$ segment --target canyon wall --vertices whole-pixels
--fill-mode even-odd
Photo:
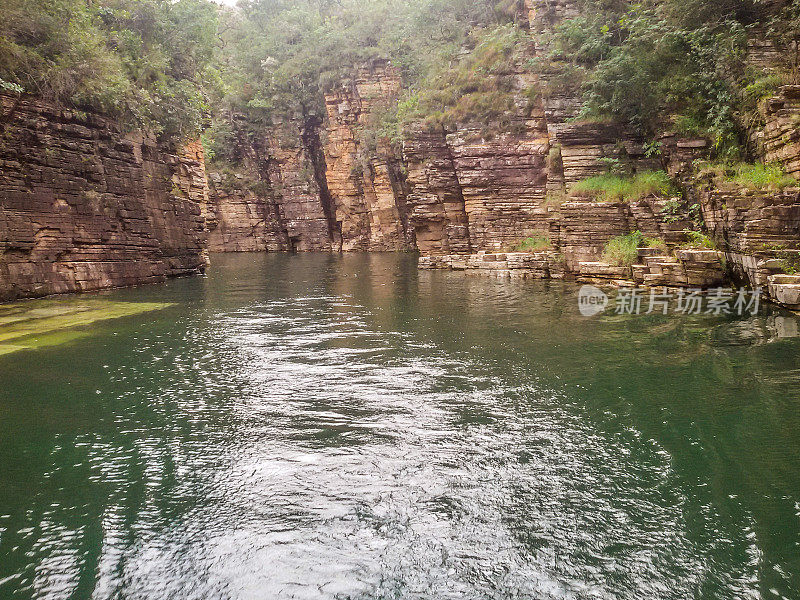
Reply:
[[[459,266],[473,264],[463,256],[503,256],[527,238],[550,239],[551,251],[547,258],[511,260],[520,269],[538,273],[617,279],[663,285],[710,285],[722,281],[723,266],[744,283],[767,286],[775,272],[765,268],[792,263],[799,236],[793,193],[759,195],[713,183],[698,185],[694,164],[711,153],[710,141],[665,134],[660,141],[661,153],[647,152],[644,141],[616,122],[579,121],[581,101],[579,90],[550,83],[566,65],[542,60],[534,73],[528,59],[547,55],[547,33],[563,20],[579,14],[575,0],[525,0],[525,20],[533,35],[524,55],[506,76],[513,82],[514,108],[499,121],[469,122],[407,130],[401,148],[369,138],[371,125],[402,91],[398,72],[385,60],[368,61],[326,94],[323,119],[298,118],[293,131],[265,130],[262,151],[257,149],[248,169],[256,178],[212,173],[208,218],[212,250],[311,250],[374,251],[416,248],[424,258],[423,266]],[[574,184],[607,171],[611,163],[634,171],[666,169],[683,187],[683,198],[651,199],[633,202],[599,202],[574,194]],[[762,106],[764,128],[754,132],[756,150],[768,162],[780,162],[788,172],[800,176],[800,147],[797,124],[800,113],[800,90],[789,85]],[[663,245],[663,250],[644,252],[632,269],[620,269],[602,262],[603,249],[612,238],[638,231]],[[752,32],[748,65],[768,71],[780,58],[764,34]],[[696,231],[704,218],[719,251],[680,249],[689,242],[685,231]],[[495,273],[504,261],[477,260]]]
[[[778,95],[768,99],[762,103],[762,111],[765,122],[765,126],[758,137],[760,145],[760,151],[766,163],[776,163],[782,165],[786,172],[800,179],[800,85],[788,85],[782,87]]]
[[[465,254],[508,250],[529,237],[546,236],[557,244],[566,226],[566,237],[571,239],[570,222],[563,223],[559,207],[575,183],[591,176],[606,172],[608,160],[619,160],[636,170],[661,168],[660,159],[647,156],[642,141],[615,123],[582,122],[574,120],[582,105],[576,91],[548,91],[548,71],[531,72],[527,60],[547,52],[543,35],[563,19],[578,14],[574,0],[528,0],[525,4],[530,28],[534,34],[526,53],[511,75],[515,107],[502,122],[462,123],[445,130],[409,132],[404,143],[404,158],[408,168],[408,194],[409,220],[415,234],[419,251],[424,255]],[[607,242],[606,231],[623,230],[634,221],[623,219],[619,225],[602,228],[582,240],[590,254]]]
[[[326,168],[325,176],[334,210],[337,234],[341,236],[342,251],[387,251],[407,249],[413,245],[413,238],[409,232],[406,208],[406,189],[400,152],[388,144],[374,141],[375,147],[368,147],[362,135],[364,129],[382,108],[395,101],[400,93],[402,84],[399,72],[386,60],[373,60],[356,70],[351,79],[345,81],[325,95],[327,122],[324,149]]]
[[[798,214],[799,189],[754,191],[722,179],[705,180],[697,175],[695,161],[709,158],[712,148],[708,139],[682,139],[674,134],[663,135],[657,157],[649,154],[643,142],[618,124],[577,120],[581,104],[577,92],[545,85],[560,66],[545,63],[542,71],[526,80],[541,90],[540,105],[532,106],[528,119],[513,128],[480,127],[458,126],[454,131],[410,135],[404,152],[409,168],[411,222],[416,232],[422,267],[474,270],[505,276],[559,276],[566,272],[584,279],[624,281],[633,284],[711,287],[729,281],[762,288],[768,298],[795,309],[800,308],[800,277],[785,274],[800,271],[800,221]],[[800,86],[784,86],[776,97],[762,102],[763,127],[753,132],[755,153],[766,162],[780,164],[786,172],[800,179]],[[572,188],[577,182],[607,171],[610,162],[634,171],[666,169],[683,187],[683,198],[621,202],[599,202],[576,197]],[[602,262],[603,249],[610,239],[638,231],[661,246],[642,250],[633,267],[618,267]],[[561,20],[578,13],[572,0],[527,0],[529,25],[534,34],[546,32]],[[751,32],[748,64],[769,72],[782,59],[763,33]],[[524,255],[511,251],[526,236],[549,237],[551,250]],[[548,36],[533,35],[534,53],[542,55],[548,49],[541,44]],[[706,231],[713,241],[692,240],[686,232]],[[714,244],[714,249],[684,246]]]
[[[742,283],[767,288],[770,283],[770,278],[787,270],[800,272],[800,189],[796,188],[779,191],[756,191],[743,189],[734,185],[722,185],[706,180],[699,183],[702,209],[705,221],[718,246],[724,250],[733,275]]]
[[[140,136],[125,134],[111,121],[92,114],[60,109],[30,97],[0,96],[0,300],[163,281],[167,277],[201,272],[206,266],[206,233],[201,211],[206,199],[205,173],[202,150],[196,143],[177,153]]]
[[[177,153],[140,136],[122,133],[111,121],[95,115],[57,109],[32,99],[1,96],[0,190],[0,299],[150,282],[204,269],[206,248],[213,252],[270,251],[420,251],[428,267],[473,264],[458,257],[507,253],[527,238],[548,239],[552,249],[544,258],[512,258],[511,263],[538,274],[620,278],[620,271],[602,263],[603,248],[610,239],[638,230],[665,245],[663,253],[646,253],[628,274],[636,280],[667,285],[718,281],[723,258],[733,276],[750,285],[768,285],[781,269],[796,263],[800,233],[797,192],[755,194],[697,178],[693,164],[710,153],[709,141],[666,135],[661,139],[661,156],[649,156],[642,141],[617,123],[577,121],[581,103],[577,92],[547,86],[554,65],[531,72],[529,59],[546,53],[544,33],[564,18],[578,14],[574,0],[526,0],[526,15],[533,36],[524,56],[504,74],[512,84],[513,108],[499,120],[410,129],[400,145],[375,137],[375,123],[402,91],[400,74],[386,59],[365,62],[324,96],[324,110],[300,109],[290,118],[256,126],[232,114],[232,130],[241,142],[236,163],[213,162],[206,173],[201,145],[194,143]],[[664,168],[683,185],[685,199],[652,199],[635,202],[597,202],[574,194],[575,183],[607,170],[611,162],[635,171]],[[787,86],[762,106],[764,128],[754,133],[754,144],[766,161],[781,163],[788,172],[800,177],[800,87]],[[718,254],[675,253],[703,217],[720,250]],[[769,63],[773,54],[768,45],[752,42],[753,64]],[[479,261],[497,271],[495,260]]]
[[[410,130],[404,141],[403,156],[408,168],[408,197],[409,221],[415,234],[418,249],[424,255],[466,254],[509,247],[528,237],[550,231],[551,215],[547,203],[551,147],[544,105],[540,97],[531,97],[527,92],[537,85],[537,77],[526,70],[522,64],[517,64],[512,72],[506,74],[513,86],[514,107],[502,122],[464,122],[448,128]],[[532,56],[534,49],[532,44],[521,63]]]
[[[239,165],[218,170],[210,166],[208,201],[204,211],[209,232],[209,249],[213,252],[267,251],[337,251],[341,245],[334,236],[333,214],[324,177],[324,166],[318,134],[319,118],[312,115],[300,115],[295,118],[269,127],[254,141],[246,145]]]
[[[299,116],[290,128],[266,128],[247,158],[231,175],[212,171],[207,218],[210,231],[210,248],[215,251],[284,250],[383,251],[417,249],[424,255],[464,254],[506,249],[533,235],[559,236],[558,204],[576,182],[605,171],[608,159],[623,159],[638,169],[659,167],[658,160],[646,157],[643,144],[617,124],[573,122],[581,104],[576,92],[543,94],[548,73],[534,73],[526,66],[527,60],[546,51],[540,42],[547,37],[534,35],[527,53],[507,76],[513,83],[514,109],[500,122],[460,123],[449,128],[417,129],[407,132],[401,148],[364,135],[385,106],[395,102],[402,89],[398,71],[386,60],[368,61],[325,95],[325,113],[323,121]],[[533,32],[546,32],[563,18],[578,14],[575,0],[527,0],[525,13]]]
[[[255,140],[247,141],[243,157],[233,166],[210,165],[210,192],[205,212],[209,230],[209,246],[212,251],[227,252],[260,250],[277,251],[395,251],[414,248],[413,233],[409,227],[405,200],[407,192],[405,169],[399,149],[382,142],[370,148],[364,146],[362,132],[372,116],[385,104],[396,100],[401,84],[398,72],[386,60],[373,60],[355,70],[352,76],[325,95],[325,116],[306,113],[262,129]]]

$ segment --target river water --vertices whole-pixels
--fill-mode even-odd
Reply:
[[[162,310],[84,325],[81,337],[0,356],[0,598],[196,599],[375,598],[685,599],[800,598],[800,342],[797,317],[768,307],[759,317],[579,315],[576,285],[557,282],[503,281],[454,273],[417,272],[413,255],[244,255],[214,256],[208,276],[96,295],[103,300],[173,303]]]

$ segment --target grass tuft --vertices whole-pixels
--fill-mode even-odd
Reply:
[[[592,177],[577,183],[572,189],[573,195],[593,198],[599,201],[634,201],[649,197],[668,197],[680,194],[667,173],[663,171],[645,171],[630,177],[612,174],[605,174]]]
[[[638,248],[642,247],[642,244],[645,239],[643,235],[640,231],[635,231],[630,234],[614,237],[605,246],[602,257],[604,261],[612,265],[629,267],[637,261],[638,257]]]
[[[542,233],[526,238],[511,248],[513,252],[540,252],[552,249],[552,244],[549,235]]]
[[[716,250],[716,244],[713,239],[701,232],[686,230],[684,232],[689,240],[681,246],[684,248],[693,249],[703,249]]]
[[[653,248],[658,249],[666,251],[668,249],[666,244],[663,240],[655,238],[651,238],[643,237],[641,243],[640,247]]]
[[[786,174],[780,166],[772,164],[768,165],[757,163],[759,164],[741,164],[734,166],[734,174],[726,176],[726,179],[747,188],[760,190],[765,189],[783,189],[787,187],[798,185],[798,181],[791,176]]]
[[[753,164],[745,163],[704,163],[699,171],[699,175],[710,175],[752,190],[776,189],[781,190],[785,188],[800,185],[800,182],[793,177],[786,174],[780,165],[757,163]]]

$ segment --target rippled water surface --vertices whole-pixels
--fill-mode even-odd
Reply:
[[[506,281],[417,271],[412,256],[216,255],[207,277],[100,295],[103,300],[174,303],[163,310],[88,324],[62,344],[0,355],[0,598],[192,599],[375,598],[685,599],[800,598],[800,343],[797,317],[771,309],[758,318],[579,316],[574,284]]]

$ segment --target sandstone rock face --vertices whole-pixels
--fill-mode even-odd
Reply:
[[[214,172],[209,175],[209,200],[205,213],[206,223],[209,230],[209,251],[217,252],[282,251],[288,248],[288,235],[281,225],[279,205],[271,199],[258,194],[246,185],[242,176],[238,178]]]
[[[449,134],[442,132],[419,132],[406,139],[404,153],[408,166],[410,221],[416,234],[417,246],[422,254],[454,254],[507,249],[529,236],[548,231],[550,226],[550,215],[544,204],[547,189],[546,158],[549,147],[545,131],[533,128],[520,134],[507,133],[488,139],[482,136],[480,128],[464,126]]]
[[[465,127],[448,136],[447,140],[464,203],[472,249],[490,251],[508,248],[529,236],[549,229],[548,212],[544,205],[546,195],[547,173],[546,157],[549,150],[549,143],[541,120],[528,120],[524,134],[505,133],[487,140],[481,137],[479,131]]]
[[[250,144],[245,150],[241,165],[235,171],[211,172],[209,176],[209,197],[205,212],[209,233],[209,249],[216,252],[265,251],[325,251],[340,250],[341,244],[334,235],[333,214],[324,178],[324,161],[318,136],[319,120],[312,117],[300,117],[285,123],[280,123],[267,130],[262,138]]]
[[[642,142],[615,123],[573,122],[581,107],[578,91],[544,93],[548,80],[554,74],[546,71],[532,74],[525,64],[518,64],[512,76],[516,107],[503,123],[463,123],[445,132],[411,132],[404,143],[404,156],[408,169],[410,223],[416,235],[418,248],[422,255],[466,254],[479,251],[494,252],[512,249],[527,237],[547,235],[556,243],[563,230],[556,207],[579,180],[608,171],[608,159],[618,160],[634,170],[660,169],[660,159],[648,157]],[[561,20],[578,14],[578,4],[572,0],[528,0],[526,4],[531,31],[548,32]],[[528,52],[531,56],[548,51],[541,43],[547,37],[534,35]],[[633,221],[623,219],[619,224],[619,234],[632,232],[626,227]],[[594,237],[605,243],[602,226]],[[596,245],[590,245],[584,253],[593,253]],[[543,94],[530,93],[539,89]]]
[[[538,76],[541,81],[543,116],[551,150],[558,155],[558,164],[551,164],[548,174],[548,191],[562,193],[582,179],[605,172],[607,167],[603,159],[619,157],[621,147],[633,155],[634,160],[641,158],[644,152],[642,146],[618,124],[575,121],[579,114],[583,104],[580,90],[553,84],[565,65],[545,63],[541,67]],[[530,29],[533,34],[535,53],[540,56],[546,56],[550,49],[547,45],[548,33],[563,21],[580,15],[578,0],[525,0],[530,12]]]
[[[666,135],[661,139],[661,160],[650,156],[641,141],[616,123],[575,121],[582,105],[578,90],[544,91],[558,64],[534,73],[523,63],[510,68],[516,106],[503,122],[463,123],[444,129],[410,131],[400,148],[369,139],[368,130],[385,105],[395,101],[401,91],[400,73],[386,60],[374,60],[354,70],[353,76],[326,95],[324,116],[306,112],[265,127],[257,136],[247,136],[238,166],[213,168],[206,176],[201,145],[191,143],[179,155],[145,139],[123,135],[108,119],[55,109],[35,100],[1,96],[0,129],[0,299],[150,282],[204,269],[206,251],[391,251],[417,248],[422,255],[421,266],[513,277],[575,277],[656,286],[712,286],[724,281],[723,258],[741,281],[773,290],[771,298],[789,305],[797,288],[780,278],[787,263],[800,266],[800,191],[754,192],[707,182],[697,186],[693,162],[710,154],[709,141]],[[588,201],[570,195],[576,182],[606,171],[610,160],[620,161],[633,170],[665,168],[684,185],[687,203],[653,198],[629,203]],[[763,105],[764,129],[753,137],[767,162],[778,162],[800,179],[800,86],[787,86]],[[664,242],[670,251],[642,249],[632,268],[604,264],[601,253],[610,239],[637,231]],[[577,0],[524,0],[530,31],[544,34],[562,20],[579,14]],[[696,201],[720,251],[680,249],[686,230],[697,228],[687,208]],[[767,70],[778,60],[773,46],[754,37],[750,44],[750,64]],[[542,252],[511,252],[527,237],[549,236],[552,249]],[[533,35],[528,55],[544,54],[547,35]]]
[[[327,140],[324,146],[326,169],[325,176],[333,205],[337,234],[341,235],[342,250],[380,251],[405,249],[411,245],[405,204],[406,190],[402,174],[400,157],[389,147],[384,145],[374,149],[365,148],[360,133],[379,109],[388,102],[395,101],[401,89],[400,75],[387,60],[373,60],[356,71],[353,78],[326,95],[327,125]]]
[[[469,254],[472,250],[465,204],[450,148],[444,131],[425,132],[417,131],[404,142],[403,154],[408,166],[408,188],[409,222],[415,232],[417,247],[423,255]]]
[[[555,25],[565,19],[574,17],[579,15],[578,4],[577,0],[525,0],[524,4],[528,12],[528,17],[529,25],[532,31],[541,33],[551,29]]]
[[[764,105],[764,115],[766,123],[761,141],[763,148],[764,161],[768,163],[780,163],[787,172],[800,180],[800,86],[784,86],[779,96],[767,100]]]
[[[791,68],[791,59],[787,52],[776,46],[768,31],[768,27],[758,24],[748,27],[747,38],[747,49],[745,60],[748,67],[755,71],[767,72]],[[763,0],[760,4],[760,10],[764,15],[768,14],[777,15],[786,5],[785,0]]]
[[[781,192],[773,191],[753,191],[730,185],[722,187],[709,183],[700,193],[703,216],[719,247],[725,252],[730,266],[741,282],[756,287],[767,288],[770,276],[780,272],[788,265],[800,266],[800,189],[788,189]]]
[[[306,197],[300,189],[289,199],[274,183],[311,169],[299,167],[299,153],[280,154],[274,147],[268,152],[271,169],[253,168],[269,190],[234,192],[220,188],[217,176],[212,177],[212,209],[208,210],[213,250],[268,249],[326,249],[325,227],[327,220],[329,249],[349,251],[395,250],[416,247],[424,255],[446,255],[509,250],[529,236],[548,235],[557,242],[562,229],[555,206],[577,181],[606,171],[608,158],[626,161],[635,169],[660,168],[658,161],[647,157],[642,144],[616,124],[571,122],[582,106],[577,90],[538,95],[530,92],[542,88],[552,73],[532,73],[524,59],[505,75],[515,91],[515,107],[502,123],[462,123],[449,129],[411,131],[404,141],[402,154],[386,145],[367,141],[364,134],[385,105],[395,102],[402,86],[398,71],[386,60],[374,60],[355,70],[353,76],[326,95],[325,133],[321,146],[325,157],[310,157],[316,178],[293,177],[306,183]],[[579,14],[577,0],[526,0],[525,6],[531,31],[545,33],[562,20]],[[528,58],[548,50],[541,45],[546,36],[534,35],[526,52]],[[307,140],[312,135],[307,125],[301,135],[305,155],[314,154]],[[287,223],[299,224],[304,213],[309,219],[293,234]],[[265,132],[268,141],[276,135]]]
[[[283,136],[278,140],[268,139],[268,159],[259,166],[261,181],[267,184],[276,205],[277,219],[288,240],[288,251],[326,251],[337,250],[341,247],[333,229],[333,213],[324,178],[324,165],[318,133],[320,123],[317,118],[304,117],[301,121],[285,125],[300,134],[295,136]]]
[[[0,96],[2,110],[0,148],[0,300],[162,281],[167,277],[200,272],[206,267],[206,232],[201,210],[206,194],[205,173],[201,146],[194,144],[178,154],[139,136],[123,134],[111,121],[96,115],[59,109],[30,97]]]
[[[403,165],[399,153],[383,143],[372,149],[364,149],[361,134],[375,111],[385,103],[395,100],[401,88],[400,76],[387,60],[375,60],[356,70],[352,79],[326,95],[326,121],[314,115],[298,115],[292,120],[265,128],[261,138],[251,143],[235,172],[210,174],[211,190],[206,212],[210,233],[211,251],[393,251],[413,248],[413,233],[409,227],[405,201],[407,192]]]
[[[634,282],[647,287],[686,287],[707,289],[724,285],[726,278],[722,253],[713,250],[703,249],[683,249],[675,251],[675,256],[664,256],[662,252],[656,249],[642,248],[639,252],[638,264],[633,265],[632,270]]]
[[[471,255],[450,255],[421,257],[419,263],[420,269],[447,269],[502,278],[523,279],[562,279],[564,275],[563,263],[560,256],[556,252],[548,251],[531,253],[525,252],[496,253],[487,253],[482,251]]]
[[[568,270],[578,272],[580,262],[599,261],[605,246],[612,238],[629,234],[634,231],[641,231],[645,236],[663,241],[671,247],[685,240],[684,230],[691,228],[691,224],[682,213],[675,216],[670,215],[665,211],[668,201],[652,199],[630,203],[570,201],[565,203],[561,208],[559,247],[565,258]]]
[[[527,237],[549,232],[552,216],[546,204],[550,171],[549,156],[551,147],[544,107],[540,98],[532,99],[525,92],[537,83],[536,77],[519,65],[509,75],[513,83],[515,106],[506,123],[463,123],[449,130],[411,132],[405,140],[403,154],[408,168],[409,206],[410,222],[416,235],[418,248],[423,255],[434,254],[446,255],[484,251],[506,251]]]
[[[567,192],[576,183],[587,178],[608,172],[607,159],[618,160],[628,164],[634,171],[662,169],[661,161],[656,157],[651,158],[647,156],[644,146],[637,138],[624,130],[620,125],[612,123],[556,123],[551,127],[552,143],[560,148],[562,171],[561,175]]]
[[[776,302],[794,311],[800,311],[800,276],[780,275],[769,276],[767,288],[769,296]]]

